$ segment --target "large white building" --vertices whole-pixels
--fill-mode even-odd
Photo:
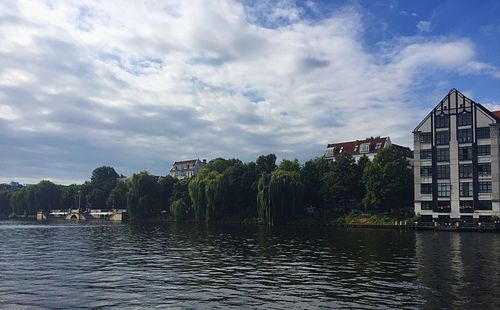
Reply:
[[[192,160],[178,161],[174,162],[170,170],[170,174],[171,176],[179,179],[190,178],[196,175],[206,163],[206,160],[201,161],[198,159],[194,159],[196,160]]]
[[[470,223],[481,221],[490,221],[493,215],[499,215],[500,209],[499,154],[500,136],[500,111],[490,111],[480,104],[473,101],[453,88],[423,120],[414,130],[414,150],[415,214],[420,214],[422,222],[438,221],[442,223],[458,221]]]
[[[391,142],[390,137],[373,137],[362,140],[359,140],[344,142],[329,144],[327,146],[323,157],[328,160],[333,160],[337,156],[341,154],[350,154],[357,162],[362,156],[366,156],[372,161],[378,151],[387,147],[392,146],[400,150],[410,163],[412,162],[413,152],[407,147],[394,144]]]

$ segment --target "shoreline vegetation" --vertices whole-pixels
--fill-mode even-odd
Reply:
[[[366,156],[356,162],[352,156],[345,154],[338,156],[332,163],[320,157],[307,161],[302,165],[296,160],[282,160],[278,165],[274,154],[262,155],[253,162],[244,163],[237,159],[216,158],[207,163],[194,178],[179,180],[167,175],[160,177],[154,176],[145,171],[138,172],[128,179],[119,174],[111,167],[105,166],[94,169],[89,182],[64,186],[44,180],[34,185],[29,185],[21,189],[0,192],[0,218],[33,218],[38,211],[48,212],[52,210],[75,208],[114,209],[127,209],[130,220],[157,220],[181,222],[219,222],[240,219],[241,223],[250,223],[271,225],[301,223],[341,225],[351,224],[368,225],[387,224],[411,219],[413,208],[413,174],[408,163],[397,149],[390,147],[380,151],[371,162]]]

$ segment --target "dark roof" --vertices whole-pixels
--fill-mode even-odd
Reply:
[[[184,164],[193,164],[193,165],[195,164],[197,160],[195,159],[193,160],[177,161],[174,162],[173,165]]]
[[[363,140],[358,140],[346,142],[330,144],[327,145],[327,148],[334,148],[333,156],[343,153],[353,155],[360,155],[365,154],[376,153],[380,149],[384,148],[387,142],[388,138],[386,137],[379,137],[373,138],[374,137]],[[365,153],[360,153],[360,149],[362,144],[369,144],[369,152]],[[378,149],[376,145],[380,143],[380,144]]]
[[[493,112],[489,110],[481,104],[474,101],[463,94],[459,91],[454,88],[449,91],[449,93],[435,106],[434,110],[450,96],[454,93],[455,93],[471,101],[472,104],[475,105],[474,104],[485,113],[498,122],[500,122],[500,111],[493,111]],[[431,111],[418,125],[414,130],[413,132],[416,132],[417,130],[426,120],[432,113]]]
[[[402,153],[404,157],[409,158],[414,158],[414,152],[408,147],[398,145],[394,144],[392,144],[392,147],[396,148],[398,150]]]

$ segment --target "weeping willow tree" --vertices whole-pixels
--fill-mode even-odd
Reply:
[[[215,172],[211,172],[206,179],[205,193],[206,201],[206,210],[205,219],[208,221],[223,215],[228,207],[228,202],[229,200],[226,180],[225,175]]]
[[[188,188],[190,198],[196,222],[205,219],[206,209],[205,182],[205,181],[202,175],[196,175],[190,182]]]
[[[290,171],[276,170],[270,175],[263,174],[259,181],[258,188],[258,198],[257,196],[259,217],[267,224],[272,225],[275,223],[282,222],[297,215],[299,209],[302,205],[304,187],[298,172],[294,171]]]
[[[257,204],[258,212],[259,219],[264,223],[271,224],[269,214],[269,207],[270,209],[269,200],[269,190],[270,174],[266,173],[263,173],[258,182]]]

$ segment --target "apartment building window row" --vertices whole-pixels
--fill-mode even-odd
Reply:
[[[483,139],[490,138],[490,128],[488,127],[479,127],[478,129],[477,127],[476,134],[478,139]]]
[[[449,135],[449,131],[439,131],[441,132],[436,132],[436,145],[448,145],[449,143],[450,138]]]
[[[492,182],[490,181],[485,181],[483,182],[479,182],[479,193],[491,193],[492,191]]]
[[[424,166],[420,168],[420,171],[421,177],[432,177],[432,166]]]
[[[462,113],[457,115],[457,125],[460,126],[472,125],[472,115],[473,114],[465,112],[467,113]]]
[[[436,174],[438,179],[449,179],[450,177],[450,166],[448,165],[438,165],[437,168]]]
[[[421,210],[433,210],[433,205],[432,201],[421,201]]]
[[[431,143],[432,139],[432,133],[428,132],[423,132],[422,134],[421,132],[419,139],[420,143]]]
[[[445,213],[450,213],[451,211],[451,205],[450,201],[438,201],[438,204],[436,212]]]
[[[481,176],[490,176],[491,174],[491,163],[479,163],[478,166],[478,175]]]
[[[492,201],[488,200],[479,200],[479,202],[478,206],[475,207],[476,210],[492,210]]]
[[[477,148],[478,156],[487,156],[491,155],[491,146],[489,145],[479,145]]]
[[[440,116],[436,117],[435,122],[436,129],[437,128],[448,128],[449,126],[449,116],[441,115],[443,116]]]
[[[431,194],[432,192],[432,184],[424,183],[425,184],[421,184],[421,194]]]
[[[449,197],[451,194],[451,185],[448,183],[438,183],[438,197]]]
[[[420,150],[420,159],[432,159],[432,150],[430,149],[423,149],[425,150]]]
[[[473,213],[474,210],[473,205],[473,201],[471,200],[467,200],[463,201],[460,201],[459,204],[459,208],[461,213]]]
[[[472,182],[462,182],[461,181],[459,190],[460,192],[460,196],[463,197],[472,197],[473,195],[473,189]]]
[[[472,178],[473,174],[473,168],[472,164],[460,164],[459,167],[459,177],[462,178]]]
[[[472,147],[459,147],[459,152],[458,154],[459,160],[472,160]]]
[[[468,128],[466,129],[459,129],[457,133],[457,138],[459,143],[471,143],[472,141],[472,129]]]
[[[438,158],[436,158],[438,162],[447,162],[449,161],[450,151],[449,153],[449,148],[437,148],[437,152],[436,157]]]

